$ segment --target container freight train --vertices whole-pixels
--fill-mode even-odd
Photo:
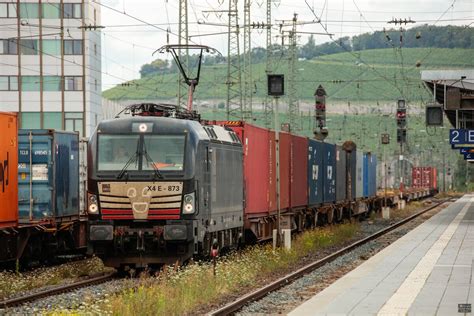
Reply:
[[[0,258],[0,262],[22,259],[29,262],[48,260],[57,254],[86,247],[86,227],[87,217],[79,213],[79,158],[78,137],[77,133],[63,132],[47,130],[17,130],[17,115],[7,113],[0,113],[0,124],[2,131],[0,138]]]
[[[100,256],[107,265],[118,267],[124,265],[143,266],[153,264],[183,262],[195,255],[206,255],[215,247],[223,248],[236,246],[243,242],[256,242],[269,239],[277,223],[275,132],[242,122],[212,122],[202,123],[198,120],[165,117],[169,114],[158,105],[136,105],[129,107],[132,116],[101,122],[90,139],[88,153],[88,184],[87,203],[89,218],[89,252]],[[281,227],[296,230],[302,230],[322,222],[330,223],[343,218],[367,212],[376,207],[376,156],[357,150],[351,141],[340,146],[280,132],[280,191]]]

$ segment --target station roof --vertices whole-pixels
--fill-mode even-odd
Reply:
[[[446,115],[452,126],[456,127],[456,110],[445,108],[447,90],[454,89],[459,91],[459,93],[463,95],[463,98],[470,99],[474,99],[474,69],[446,69],[444,70],[427,70],[421,71],[421,79],[428,88],[432,92],[436,99],[437,103],[444,105]],[[469,107],[468,109],[460,108],[458,111],[459,127],[470,129],[474,129],[474,108]]]

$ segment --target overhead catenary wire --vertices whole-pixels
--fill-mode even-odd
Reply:
[[[99,1],[93,0],[91,0],[95,3],[103,7],[115,12],[126,16],[130,18],[145,24],[162,31],[166,33],[168,30],[157,25],[155,25],[144,20],[134,16],[125,12],[122,12],[114,8],[104,4]],[[170,31],[169,30],[169,34],[171,34],[177,37],[177,38],[181,37],[180,35],[174,32]],[[191,41],[192,43],[197,44],[196,42]]]

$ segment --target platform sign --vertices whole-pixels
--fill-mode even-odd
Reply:
[[[463,148],[459,148],[461,154],[472,153],[474,153],[474,148],[470,148],[462,147]]]
[[[460,129],[450,129],[449,139],[450,143],[454,148],[465,147],[474,147],[474,130]],[[466,146],[459,146],[461,145],[468,145]]]
[[[464,156],[464,160],[473,161],[474,161],[474,153],[465,153]]]

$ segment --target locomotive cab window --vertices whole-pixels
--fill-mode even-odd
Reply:
[[[129,171],[148,171],[156,168],[162,171],[182,171],[184,163],[185,135],[154,135],[150,134],[140,135],[141,134],[117,135],[103,134],[98,136],[98,171],[120,171],[124,168]]]
[[[144,137],[144,147],[143,149],[147,151],[149,157],[143,157],[143,170],[153,170],[153,163],[160,171],[173,170],[182,171],[184,162],[185,136],[183,135],[154,135],[146,134]]]
[[[120,171],[124,168],[128,161],[134,159],[139,142],[139,135],[99,135],[98,146],[98,171]],[[127,170],[138,170],[138,157],[128,165]]]

